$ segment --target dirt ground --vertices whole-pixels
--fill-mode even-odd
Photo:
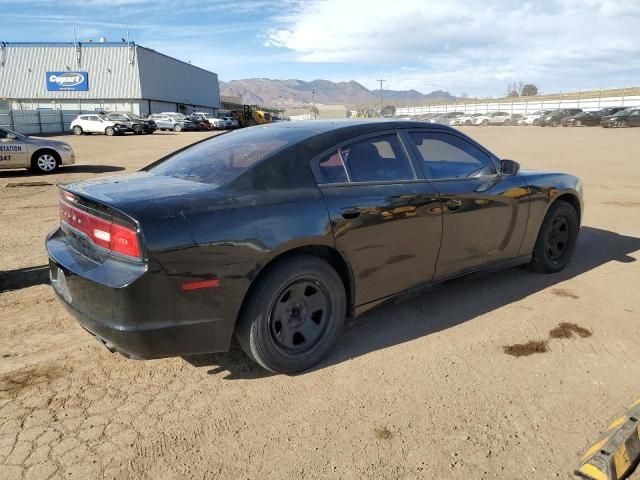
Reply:
[[[569,171],[584,179],[586,210],[575,258],[566,271],[547,277],[518,268],[470,280],[454,281],[432,293],[401,304],[383,306],[348,324],[334,352],[317,369],[297,376],[269,375],[254,365],[234,346],[230,354],[136,362],[108,352],[85,332],[61,309],[49,285],[43,238],[57,223],[57,191],[53,185],[9,187],[16,183],[32,181],[55,183],[135,170],[170,151],[208,135],[203,133],[159,134],[142,137],[64,137],[76,151],[78,164],[51,176],[32,176],[28,171],[0,172],[0,473],[1,479],[178,478],[367,478],[538,479],[569,478],[579,458],[605,427],[640,396],[640,186],[640,129],[488,127],[464,130],[502,157],[516,159],[526,168]]]

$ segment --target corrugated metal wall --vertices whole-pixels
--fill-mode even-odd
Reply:
[[[0,69],[0,97],[20,99],[106,99],[141,98],[141,91],[137,55],[125,44],[107,45],[93,44],[80,46],[79,62],[74,45],[14,45],[8,44],[5,48],[5,64]],[[89,91],[46,91],[46,71],[87,71],[89,75]]]
[[[137,58],[140,68],[140,78],[142,86],[142,98],[156,100],[175,102],[180,104],[216,108],[220,108],[220,100],[218,78],[216,74],[177,60],[154,51],[141,47],[137,47]]]

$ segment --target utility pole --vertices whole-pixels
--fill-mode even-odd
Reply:
[[[315,119],[317,119],[316,109],[315,108],[315,94],[316,92],[314,87],[312,90],[312,107],[314,118]]]
[[[380,117],[382,117],[383,101],[383,82],[387,81],[383,79],[378,79],[375,81],[380,82]]]

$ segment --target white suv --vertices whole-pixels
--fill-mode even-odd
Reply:
[[[474,117],[472,121],[473,125],[480,125],[484,126],[493,125],[510,125],[511,121],[511,115],[507,112],[500,111],[498,112],[493,112],[475,117]]]
[[[75,135],[81,135],[87,133],[100,133],[110,136],[122,134],[127,131],[127,126],[108,119],[105,115],[99,114],[82,114],[77,117],[71,122],[70,127]]]
[[[467,114],[458,117],[451,121],[455,123],[450,123],[450,125],[455,125],[460,126],[462,125],[469,126],[473,124],[473,120],[477,117],[479,117],[484,115],[486,114],[478,113],[475,113],[471,114]]]
[[[532,113],[525,114],[520,120],[518,124],[527,126],[530,125],[538,125],[541,117],[546,115],[552,111],[550,110],[539,110],[541,111],[536,111]]]

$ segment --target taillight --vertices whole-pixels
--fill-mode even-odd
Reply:
[[[87,235],[93,243],[103,248],[116,253],[130,257],[140,258],[140,248],[138,236],[136,230],[134,229],[94,215],[72,205],[61,199],[60,202],[60,218],[62,222]]]

